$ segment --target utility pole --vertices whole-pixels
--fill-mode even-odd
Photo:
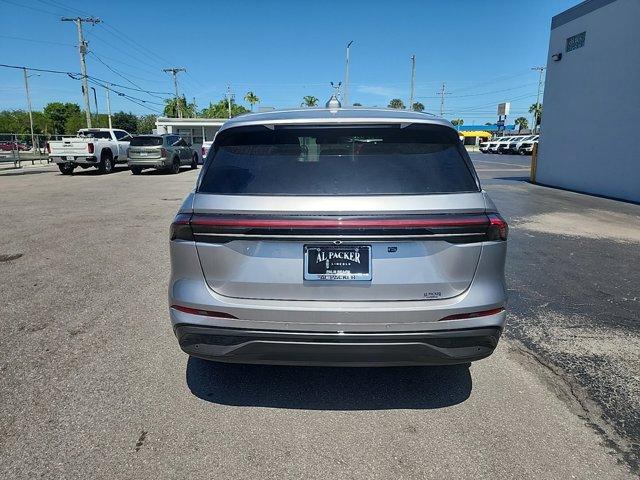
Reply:
[[[73,18],[67,17],[62,17],[60,20],[64,22],[69,21],[76,23],[78,34],[78,46],[80,59],[82,79],[82,86],[87,128],[92,128],[87,76],[87,73],[85,57],[88,50],[88,43],[84,40],[82,28],[82,23],[90,23],[94,25],[101,22],[99,18],[89,17],[84,18],[80,17]]]
[[[347,44],[346,51],[346,58],[345,77],[345,81],[344,94],[343,98],[345,107],[348,107],[349,78],[350,50],[350,46],[355,42],[352,40]]]
[[[94,96],[94,102],[96,114],[96,127],[100,127],[99,116],[98,106],[96,90],[94,87],[90,87],[93,92]]]
[[[530,69],[539,72],[539,78],[537,94],[536,105],[537,110],[539,107],[541,88],[542,84],[543,74],[547,67],[541,66],[537,66]],[[532,120],[532,133],[536,133],[535,132],[537,125],[537,118],[536,109],[534,109]]]
[[[227,84],[227,88],[226,95],[228,107],[228,118],[231,118],[231,102],[234,95],[232,94],[230,84]]]
[[[163,69],[163,71],[167,73],[171,73],[173,77],[175,93],[176,106],[177,110],[178,118],[182,118],[182,111],[179,99],[178,89],[177,74],[180,72],[186,72],[186,68],[179,68],[174,67]]]
[[[443,81],[441,89],[439,92],[435,92],[441,96],[440,110],[440,114],[441,118],[444,114],[445,96],[446,95],[450,93],[446,92],[446,87],[444,82]]]
[[[33,123],[32,108],[29,89],[28,80],[29,75],[27,73],[27,68],[23,67],[24,80],[25,84],[26,93],[28,108],[30,124],[31,138],[32,144],[32,148],[35,152],[36,147]]]
[[[106,94],[107,107],[108,119],[108,123],[109,129],[112,129],[112,119],[111,115],[110,98],[110,90],[108,86],[105,86]]]
[[[415,54],[411,56],[412,65],[411,76],[410,96],[409,101],[409,110],[413,110],[414,96],[415,74]]]

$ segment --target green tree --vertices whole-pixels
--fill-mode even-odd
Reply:
[[[177,106],[179,103],[182,115],[182,116],[188,118],[195,117],[196,113],[196,107],[195,103],[187,103],[185,95],[178,97],[178,101],[176,101],[176,98],[166,99],[165,104],[163,115],[167,117],[171,117],[175,118],[178,117],[178,111]]]
[[[260,101],[259,97],[254,94],[254,92],[250,91],[245,94],[244,99],[245,101],[249,103],[251,107],[251,111],[253,111],[253,109],[254,105],[260,102]]]
[[[229,108],[228,102],[225,97],[216,103],[212,103],[206,108],[202,110],[201,115],[207,118],[228,118],[229,114],[228,110]],[[249,112],[244,106],[236,104],[235,100],[231,99],[231,118]]]
[[[43,110],[43,113],[46,120],[51,129],[51,133],[56,134],[60,134],[67,133],[67,124],[71,117],[81,115],[82,113],[79,106],[73,103],[52,102],[46,105]],[[75,124],[75,119],[73,123]]]
[[[147,134],[152,132],[156,127],[157,116],[153,114],[149,114],[138,117],[138,133]]]
[[[487,122],[483,125],[488,126],[493,126],[494,124],[490,122]]]
[[[87,127],[86,122],[86,118],[83,112],[78,111],[70,114],[67,118],[65,122],[64,133],[67,135],[74,135],[81,129]]]
[[[459,118],[457,119],[455,119],[451,120],[452,125],[456,126],[461,126],[464,124],[464,120]]]
[[[414,102],[412,106],[412,110],[420,112],[424,111],[425,107],[421,102]]]
[[[541,122],[541,118],[543,109],[543,105],[540,103],[535,103],[531,105],[529,109],[529,113],[533,113],[535,117],[535,124],[533,128],[537,128],[540,124]]]
[[[358,107],[362,106],[362,104],[357,102],[352,104],[354,105],[352,106]]]
[[[303,97],[302,106],[309,107],[313,107],[317,106],[319,101],[317,97],[310,95],[308,95]]]
[[[518,132],[519,132],[523,129],[527,129],[528,127],[528,120],[524,117],[520,117],[516,118],[514,122],[518,127]]]
[[[388,105],[388,108],[399,109],[403,109],[406,107],[405,106],[402,100],[397,98],[391,100]]]
[[[119,111],[112,115],[112,124],[113,128],[122,129],[132,134],[138,133],[138,117],[130,112]]]

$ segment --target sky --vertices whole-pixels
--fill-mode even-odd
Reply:
[[[463,118],[466,125],[496,121],[496,103],[511,101],[511,120],[526,113],[536,97],[539,74],[530,68],[546,64],[551,17],[579,3],[575,0],[510,1],[498,0],[349,1],[199,0],[181,2],[101,0],[0,0],[3,24],[0,34],[0,63],[74,73],[80,72],[75,24],[60,21],[60,16],[97,16],[103,23],[83,26],[91,53],[87,57],[88,75],[124,86],[113,89],[129,95],[129,99],[112,93],[112,111],[124,110],[139,114],[161,112],[163,100],[173,94],[172,78],[162,68],[183,66],[188,71],[178,74],[179,90],[201,108],[224,97],[228,84],[238,103],[246,104],[242,97],[251,90],[260,98],[260,107],[298,107],[304,95],[314,95],[324,104],[332,92],[330,82],[344,81],[346,44],[353,39],[350,51],[349,101],[369,106],[386,106],[391,98],[400,98],[408,105],[412,55],[416,56],[415,97],[432,113],[440,114],[440,90],[445,82],[445,118]],[[50,101],[68,101],[82,104],[80,81],[65,74],[40,73],[29,78],[33,107],[37,111]],[[0,109],[26,109],[23,71],[0,67]],[[101,114],[106,111],[104,88],[95,85]]]

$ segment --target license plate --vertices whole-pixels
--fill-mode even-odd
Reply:
[[[371,281],[371,246],[367,245],[304,245],[304,280],[313,280],[351,281],[358,280]]]
[[[144,152],[139,152],[139,155],[142,156],[148,156],[149,154],[150,153],[146,152],[142,151]]]
[[[74,157],[72,156],[66,156],[66,160],[69,161],[74,161]]]

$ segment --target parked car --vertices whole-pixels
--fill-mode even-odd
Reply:
[[[205,160],[209,150],[211,147],[213,143],[213,141],[204,141],[201,148],[201,156],[203,164]]]
[[[496,146],[495,149],[496,153],[502,154],[510,152],[509,151],[509,147],[511,143],[511,142],[515,141],[517,137],[512,136],[510,137],[504,137],[498,141]]]
[[[539,135],[534,135],[531,139],[525,140],[517,147],[518,149],[517,153],[521,155],[531,155],[533,151],[534,145],[538,144]]]
[[[450,122],[411,111],[356,108],[276,111],[243,115],[227,121],[218,132],[194,191],[186,197],[170,228],[169,315],[181,349],[191,355],[216,361],[250,363],[366,366],[451,364],[471,362],[492,354],[506,321],[504,270],[508,228],[480,183],[469,157]]]
[[[481,153],[492,153],[492,149],[496,147],[497,142],[497,138],[492,140],[488,139],[488,140],[481,142],[479,146],[479,149]]]
[[[58,164],[59,169],[63,175],[71,174],[76,167],[86,168],[95,167],[102,173],[110,173],[116,164],[126,162],[126,153],[131,135],[124,130],[103,128],[80,129],[76,137],[70,137],[55,141],[51,141],[46,144],[50,160]]]
[[[498,153],[498,149],[501,142],[505,141],[507,137],[497,137],[491,141],[489,146],[488,148],[488,152],[491,153]]]
[[[162,135],[140,135],[133,138],[127,151],[127,162],[133,174],[138,175],[146,168],[153,168],[165,170],[175,174],[179,172],[181,166],[188,165],[193,169],[197,169],[198,159],[197,154],[185,140],[179,136],[174,134],[164,134]]]
[[[0,151],[25,151],[30,150],[30,147],[24,143],[16,141],[2,141],[0,144]]]

